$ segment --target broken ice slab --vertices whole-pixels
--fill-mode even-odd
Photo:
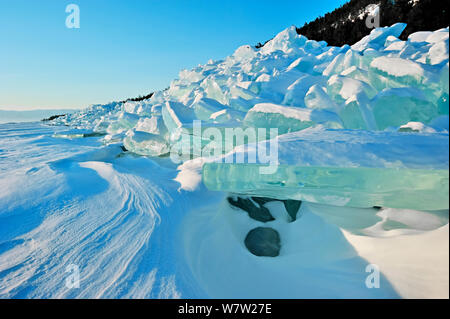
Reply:
[[[189,108],[182,104],[183,103],[167,101],[162,108],[162,117],[165,125],[169,131],[171,135],[177,135],[180,129],[185,128],[191,128],[196,117],[192,108]]]
[[[140,118],[137,114],[134,114],[125,112],[121,112],[118,117],[117,121],[113,122],[111,122],[106,131],[110,134],[117,134],[126,131],[130,129],[136,125]]]
[[[227,109],[227,106],[224,105],[212,99],[202,97],[204,98],[196,99],[194,102],[191,106],[191,107],[194,111],[196,116],[199,120],[206,121],[210,119],[211,115],[222,111]]]
[[[392,89],[385,89],[378,94],[373,101],[373,113],[378,129],[382,130],[391,126],[399,126],[412,121],[426,123],[428,123],[438,116],[438,107],[427,101],[421,91],[413,88],[394,88]]]
[[[245,117],[245,113],[233,109],[220,103],[215,100],[202,97],[204,98],[196,99],[190,107],[194,110],[197,119],[204,121],[209,121],[217,123],[228,123],[229,125],[234,124],[235,126],[239,126],[239,122]]]
[[[340,76],[334,75],[328,80],[327,85],[327,92],[332,99],[338,103],[342,103],[351,98],[358,95],[361,95],[362,93],[366,94],[368,98],[372,98],[376,95],[376,91],[371,86],[364,82],[347,77]]]
[[[151,133],[140,131],[130,130],[127,135],[123,142],[126,149],[136,154],[150,156],[158,156],[166,154],[169,152],[169,146],[166,140],[162,136]]]
[[[272,101],[276,103],[281,103],[283,100],[286,92],[289,87],[293,84],[300,78],[302,78],[305,74],[293,68],[292,70],[281,73],[274,76],[270,76],[269,81],[258,82],[259,91],[258,93],[261,98],[266,99]]]
[[[449,209],[449,170],[379,168],[357,167],[359,168],[290,166],[280,165],[275,174],[261,174],[260,169],[263,165],[253,164],[240,164],[208,163],[203,166],[203,181],[208,189],[216,191],[224,191],[254,196],[260,196],[281,199],[293,199],[316,203],[339,206],[362,207],[370,207],[374,206],[423,210],[432,210]]]
[[[270,145],[276,143],[278,152],[273,154],[278,164],[301,166],[332,167],[363,167],[386,168],[435,169],[448,169],[449,165],[449,133],[404,133],[388,131],[348,130],[334,130],[317,127],[283,135],[271,141],[267,141],[236,148],[235,152],[228,154],[225,159],[225,163],[233,163],[232,157],[244,152],[247,157],[251,152],[265,154],[269,153]],[[257,164],[266,164],[263,158],[258,158]]]
[[[406,23],[397,23],[389,27],[376,28],[372,30],[370,34],[366,36],[352,46],[351,48],[356,51],[363,51],[368,48],[373,48],[377,50],[383,47],[388,37],[391,36],[399,37],[403,31],[406,27]]]
[[[305,95],[304,102],[307,108],[312,109],[326,109],[335,112],[338,110],[338,107],[325,91],[324,87],[320,86],[321,85],[313,84]]]
[[[224,92],[221,87],[217,82],[215,78],[211,77],[212,78],[206,78],[206,79],[202,81],[201,86],[204,90],[208,98],[216,100],[220,103],[223,104],[228,104],[228,99],[229,99]]]
[[[243,121],[245,125],[258,128],[264,128],[268,129],[273,128],[278,128],[278,133],[283,134],[288,132],[299,131],[317,124],[323,124],[329,127],[336,128],[342,128],[341,121],[336,113],[327,110],[290,107],[269,103],[261,103],[255,105],[247,114]]]
[[[106,135],[103,133],[95,132],[91,130],[83,129],[72,129],[53,134],[53,137],[56,138],[75,139],[79,138],[96,137],[100,137]]]
[[[325,77],[321,76],[315,76],[307,74],[303,74],[292,84],[287,88],[282,104],[285,105],[301,107],[307,107],[304,101],[305,97],[311,86],[316,85],[325,85],[326,83]]]
[[[400,58],[383,56],[375,59],[371,62],[369,70],[369,77],[373,86],[380,90],[384,88],[408,86],[420,86],[425,82],[426,78],[432,76],[424,68],[421,64],[410,60]]]
[[[370,111],[368,100],[367,98],[359,98],[355,95],[353,98],[349,98],[342,106],[340,112],[339,110],[339,115],[343,123],[345,128],[352,129],[367,129],[368,127],[372,128],[375,127],[374,121]],[[369,123],[369,125],[366,124]]]
[[[167,138],[168,136],[168,131],[161,116],[157,115],[154,115],[150,117],[144,117],[140,118],[134,128],[136,131],[140,131],[149,133],[157,135],[159,135],[163,138]]]
[[[333,205],[364,207],[381,206],[396,208],[427,209],[431,210],[448,208],[448,194],[449,140],[448,133],[425,133],[377,132],[362,130],[328,130],[321,128],[310,128],[281,136],[272,140],[238,147],[231,153],[213,163],[205,164],[203,175],[205,185],[212,190],[228,191],[262,197],[302,200]],[[238,158],[257,158],[254,164],[234,164]],[[267,169],[269,163],[278,168],[276,171]],[[278,152],[273,152],[271,145],[275,142]]]

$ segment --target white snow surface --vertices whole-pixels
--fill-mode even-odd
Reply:
[[[406,75],[421,77],[419,76],[423,76],[424,72],[423,68],[419,64],[412,61],[399,58],[380,57],[373,60],[370,67],[376,68],[391,75],[396,76],[408,76]]]

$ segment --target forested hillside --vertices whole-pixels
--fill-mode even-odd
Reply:
[[[310,39],[319,41],[324,40],[330,45],[337,46],[341,46],[345,44],[352,44],[360,40],[361,38],[370,33],[371,29],[366,26],[366,19],[370,12],[373,11],[374,6],[378,6],[380,27],[389,26],[397,22],[404,22],[408,25],[401,36],[401,39],[406,39],[409,34],[419,31],[432,31],[449,26],[448,14],[449,0],[351,0],[334,11],[333,11],[308,23],[297,29],[298,33],[303,35]],[[259,43],[256,48],[264,45]]]

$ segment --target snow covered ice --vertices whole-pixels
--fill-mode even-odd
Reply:
[[[405,42],[398,38],[407,25],[398,23],[392,26],[376,29],[356,44],[332,47],[297,34],[294,26],[283,31],[259,49],[245,45],[226,58],[182,71],[166,90],[155,92],[151,98],[143,101],[95,105],[79,112],[55,119],[49,124],[1,124],[0,133],[0,297],[103,298],[115,297],[130,298],[387,298],[448,297],[448,209],[449,29],[414,33]],[[242,153],[246,159],[260,147],[267,148],[271,141],[233,142],[233,149],[221,148],[218,153],[198,151],[197,147],[212,149],[230,139],[211,140],[204,134],[209,129],[223,133],[236,128],[277,128],[278,136],[265,135],[277,143],[277,170],[272,174],[260,174],[259,168],[267,163],[231,163],[225,161]],[[245,198],[256,207],[268,209],[273,219],[265,222],[253,219],[241,209],[232,206],[226,198]],[[265,251],[254,241],[260,238],[274,240],[277,257],[254,256],[246,245]],[[367,264],[378,264],[382,275],[379,289],[366,289]],[[80,273],[80,289],[68,289],[65,284],[67,265],[78,265]],[[297,220],[292,220],[282,200],[301,201]],[[173,162],[169,152],[179,146],[185,153],[180,163]],[[204,131],[197,132],[195,123],[200,123]],[[249,237],[251,230],[265,228]]]

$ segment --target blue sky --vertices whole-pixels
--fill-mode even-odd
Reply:
[[[0,109],[45,108],[81,108],[93,104],[125,99],[167,87],[181,69],[188,68],[205,63],[210,59],[217,60],[232,54],[237,47],[246,44],[253,45],[271,38],[290,25],[299,26],[343,4],[347,0],[269,0],[71,0],[0,0]],[[71,3],[77,4],[80,9],[80,29],[68,29],[65,25],[67,14],[64,9]]]

